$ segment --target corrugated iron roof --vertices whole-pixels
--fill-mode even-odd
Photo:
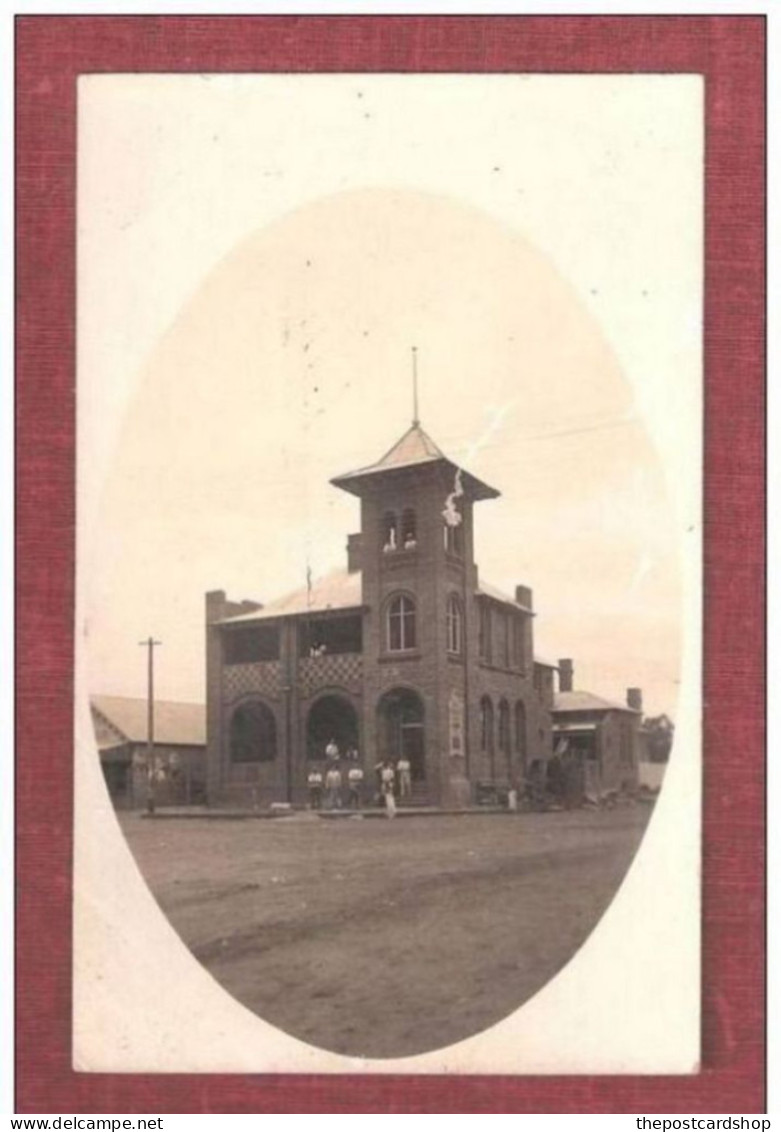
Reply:
[[[289,616],[320,613],[342,609],[360,609],[363,603],[361,570],[350,572],[345,569],[337,569],[322,577],[313,581],[311,587],[301,587],[265,605],[261,609],[221,619],[220,624],[248,623]],[[529,614],[533,611],[485,582],[480,582],[477,592]]]
[[[275,618],[340,609],[360,608],[362,604],[362,575],[360,571],[350,572],[344,569],[333,571],[312,583],[311,587],[301,587],[267,604],[260,610],[223,619],[220,623],[225,624],[260,621]]]
[[[203,704],[161,700],[156,700],[154,715],[154,737],[157,744],[169,745],[202,746],[206,741],[205,708]],[[130,742],[147,742],[147,699],[108,695],[92,695],[90,699],[91,706]]]
[[[554,695],[554,713],[565,712],[599,711],[618,710],[635,714],[642,714],[627,706],[627,704],[605,699],[587,691],[572,691],[570,692],[560,692]]]
[[[476,593],[490,598],[501,603],[510,605],[517,609],[533,614],[533,610],[529,607],[518,602],[512,597],[486,582],[480,581]]]

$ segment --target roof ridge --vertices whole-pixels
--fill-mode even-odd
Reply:
[[[90,701],[101,699],[122,700],[147,703],[147,695],[141,695],[133,696],[121,693],[94,692],[89,694]],[[198,700],[194,701],[190,700],[172,699],[165,697],[160,697],[156,695],[155,700],[156,704],[166,703],[172,705],[179,705],[189,707],[199,707],[203,706],[203,700]]]

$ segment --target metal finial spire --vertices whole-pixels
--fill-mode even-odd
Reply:
[[[413,426],[419,426],[418,393],[417,351],[417,347],[413,345],[412,350],[413,389]]]

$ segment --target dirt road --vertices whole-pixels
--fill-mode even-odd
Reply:
[[[310,1043],[353,1056],[387,1057],[415,1054],[462,1039],[499,1020],[535,993],[568,961],[595,926],[620,883],[640,841],[650,812],[647,806],[603,812],[420,817],[396,820],[323,820],[309,814],[269,821],[145,820],[132,814],[122,819],[132,849],[158,901],[190,949],[230,993],[269,1022]]]

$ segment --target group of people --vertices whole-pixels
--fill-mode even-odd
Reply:
[[[310,808],[314,810],[325,808],[332,810],[342,809],[345,801],[348,809],[358,810],[363,806],[365,789],[365,774],[360,764],[357,750],[352,748],[346,752],[347,769],[344,775],[340,760],[340,752],[335,740],[331,739],[325,748],[326,762],[325,770],[315,765],[309,772],[307,778]],[[412,796],[411,764],[404,755],[395,761],[388,759],[375,764],[375,772],[377,780],[377,801],[383,805],[389,818],[395,817],[397,799],[402,801]],[[346,800],[344,792],[345,784],[347,789]]]

